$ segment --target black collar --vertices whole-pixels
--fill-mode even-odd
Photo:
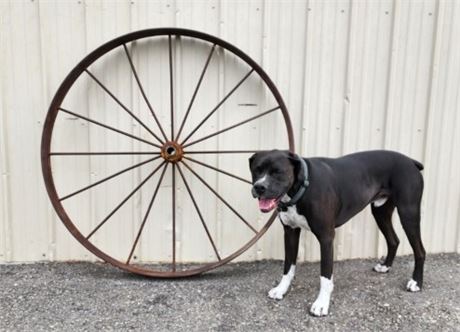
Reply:
[[[303,173],[303,180],[300,184],[299,188],[292,198],[288,202],[284,202],[280,201],[278,204],[277,210],[280,211],[286,211],[289,206],[293,206],[294,205],[298,202],[305,192],[307,187],[309,186],[309,175],[308,168],[307,164],[304,159],[296,155],[297,158],[300,162],[301,166],[301,170]],[[293,186],[293,188],[295,184],[294,182]]]

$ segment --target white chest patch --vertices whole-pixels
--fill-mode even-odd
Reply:
[[[302,228],[308,230],[310,230],[307,219],[303,215],[299,214],[298,214],[296,206],[295,205],[287,208],[287,211],[285,211],[279,212],[279,217],[281,221],[284,225],[289,226],[292,228]]]

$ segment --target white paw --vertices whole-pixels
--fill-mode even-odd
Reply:
[[[333,282],[332,275],[330,280],[322,276],[320,278],[320,291],[318,296],[315,302],[311,305],[310,313],[315,316],[324,316],[328,315],[329,306],[331,294],[333,290]]]
[[[373,270],[376,272],[381,273],[387,273],[390,269],[391,268],[385,265],[383,265],[379,263],[378,264],[374,266]]]
[[[268,292],[268,296],[273,299],[279,300],[283,299],[284,294],[285,296],[286,291],[281,287],[275,287]]]
[[[412,279],[410,279],[407,284],[406,286],[406,290],[412,292],[416,292],[420,291],[420,287],[418,286],[416,281]]]
[[[279,284],[268,292],[268,296],[273,299],[281,300],[288,290],[293,279],[295,275],[295,265],[291,265],[290,269],[287,274],[283,275],[283,276]]]
[[[324,299],[319,297],[312,305],[310,311],[311,314],[318,317],[328,315],[329,304],[329,300]]]

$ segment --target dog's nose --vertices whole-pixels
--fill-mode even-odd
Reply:
[[[254,192],[259,196],[263,194],[266,190],[267,189],[265,185],[263,184],[255,184],[253,187]]]

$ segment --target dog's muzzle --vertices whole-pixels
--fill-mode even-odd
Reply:
[[[256,181],[256,184],[254,184],[251,191],[254,198],[257,198],[263,195],[265,192],[267,188],[266,185],[262,184],[258,184]]]
[[[256,182],[253,187],[251,191],[254,198],[258,198],[259,208],[262,212],[268,212],[272,210],[277,206],[279,199],[277,198],[267,198],[263,197],[263,196],[267,189],[267,187],[265,184]]]

